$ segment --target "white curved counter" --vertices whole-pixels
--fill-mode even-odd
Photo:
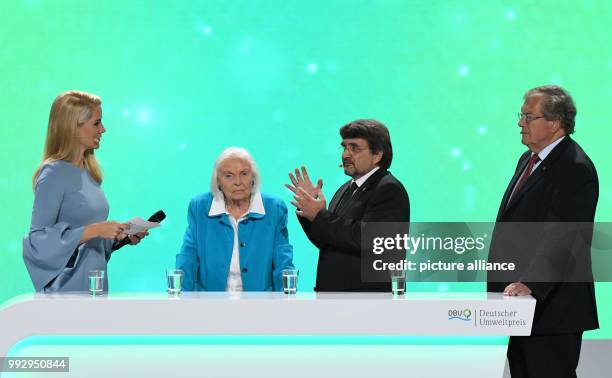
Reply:
[[[0,310],[0,356],[6,356],[11,347],[20,340],[32,336],[109,335],[376,335],[380,336],[403,335],[529,335],[536,301],[531,297],[505,297],[499,293],[408,293],[403,297],[395,298],[386,293],[302,293],[289,297],[281,293],[182,293],[176,297],[163,294],[113,294],[93,298],[87,293],[38,294],[20,296],[4,304]]]

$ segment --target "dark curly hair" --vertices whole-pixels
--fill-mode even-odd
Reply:
[[[373,119],[360,119],[344,125],[340,129],[340,135],[342,139],[361,138],[365,139],[368,143],[370,151],[374,154],[382,151],[382,157],[379,166],[383,169],[388,169],[391,165],[393,157],[393,152],[389,132],[385,125],[378,121]]]

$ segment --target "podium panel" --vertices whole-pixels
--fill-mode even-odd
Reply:
[[[113,294],[91,298],[88,293],[29,294],[17,298],[0,308],[0,355],[19,356],[44,356],[46,352],[58,356],[58,349],[71,358],[71,373],[92,376],[131,376],[140,371],[150,376],[166,376],[173,371],[181,371],[180,376],[197,376],[207,373],[217,376],[242,376],[246,374],[301,377],[342,373],[354,376],[371,376],[375,374],[423,374],[442,376],[501,377],[504,367],[507,336],[530,334],[535,301],[532,297],[505,297],[499,293],[409,293],[399,298],[387,293],[302,293],[290,296],[279,293],[184,293],[178,296],[155,294]],[[87,339],[108,339],[101,343]],[[63,373],[51,373],[58,377]]]

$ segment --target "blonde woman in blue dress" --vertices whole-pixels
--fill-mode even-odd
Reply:
[[[114,242],[123,239],[125,224],[114,221],[107,221],[109,206],[101,187],[102,172],[93,152],[100,147],[102,136],[106,130],[102,122],[101,99],[95,95],[78,91],[68,91],[60,94],[54,101],[51,109],[42,161],[33,176],[34,200],[30,230],[23,242],[23,258],[36,292],[73,291],[86,291],[88,287],[88,271],[93,270],[107,270],[107,263],[111,256]],[[136,244],[148,233],[141,233],[129,237],[131,244]],[[104,291],[108,288],[107,275],[104,276]]]

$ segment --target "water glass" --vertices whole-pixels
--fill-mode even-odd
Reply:
[[[177,295],[181,293],[183,271],[179,269],[166,269],[167,286],[167,290],[168,294]]]
[[[406,270],[395,270],[391,271],[390,270],[391,286],[392,294],[395,296],[400,295],[404,295],[406,288]]]
[[[286,269],[282,271],[282,275],[283,289],[285,294],[297,294],[297,286],[298,280],[299,270],[295,269]]]
[[[89,273],[89,289],[90,295],[94,296],[98,295],[102,295],[104,286],[104,278],[105,270],[90,270]]]

